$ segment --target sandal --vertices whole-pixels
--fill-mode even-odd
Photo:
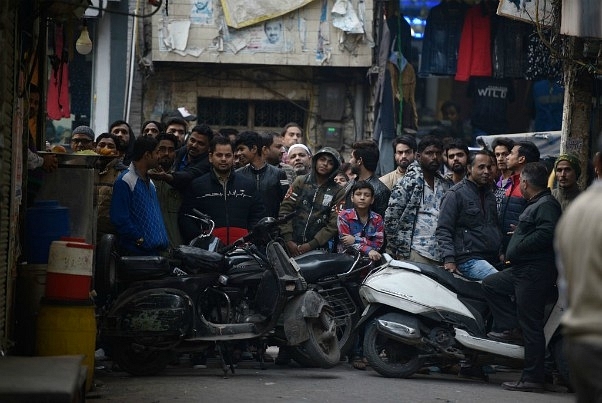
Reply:
[[[352,364],[355,369],[361,370],[365,370],[366,368],[366,363],[362,357],[357,356],[353,358]]]

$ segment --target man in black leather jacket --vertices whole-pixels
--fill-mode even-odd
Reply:
[[[444,260],[444,267],[447,271],[460,273],[471,280],[481,280],[491,274],[498,273],[492,265],[499,261],[499,247],[502,237],[497,215],[495,196],[491,190],[492,160],[488,151],[481,150],[472,155],[468,167],[468,175],[445,193],[441,204],[437,228],[435,234],[441,256]]]
[[[235,172],[251,180],[256,186],[265,204],[267,216],[277,218],[281,203],[289,188],[289,183],[285,172],[275,166],[268,164],[262,154],[262,141],[258,133],[250,130],[240,133],[235,143],[236,153],[244,155],[244,160],[250,162]]]

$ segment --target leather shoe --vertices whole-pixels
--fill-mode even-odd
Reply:
[[[517,381],[513,382],[506,382],[502,383],[502,388],[506,390],[517,391],[528,392],[543,393],[545,389],[543,383],[539,383],[522,381]]]
[[[496,332],[490,331],[492,332],[487,333],[487,337],[493,340],[508,343],[516,344],[520,345],[524,345],[524,341],[522,331],[519,329],[510,329],[512,330],[507,330],[500,332]]]

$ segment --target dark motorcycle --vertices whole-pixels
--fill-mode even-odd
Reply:
[[[355,327],[360,317],[363,306],[359,293],[359,288],[363,280],[373,267],[372,261],[353,248],[349,248],[343,253],[310,252],[295,259],[300,268],[301,273],[311,289],[316,291],[325,298],[334,311],[334,315],[337,325],[337,337],[340,349],[343,356],[351,349],[354,343],[356,334]],[[313,366],[312,361],[304,351],[303,346],[290,349],[291,357],[300,364],[306,366]]]
[[[229,345],[238,341],[260,341],[257,345],[301,346],[316,365],[327,369],[339,363],[340,353],[336,336],[336,324],[333,310],[319,293],[308,288],[294,260],[289,257],[280,243],[274,240],[274,233],[278,225],[293,217],[289,216],[279,220],[271,218],[264,219],[247,235],[218,253],[193,246],[180,246],[172,253],[173,261],[160,257],[119,257],[115,262],[115,301],[108,298],[107,307],[100,326],[101,335],[111,346],[113,359],[126,371],[135,375],[153,375],[163,370],[178,352],[202,352],[217,344],[225,372],[232,359],[225,361]],[[98,250],[111,251],[111,245],[100,245]],[[104,268],[110,265],[105,258]],[[110,243],[112,239],[105,239],[103,243]],[[260,248],[255,245],[268,245]]]

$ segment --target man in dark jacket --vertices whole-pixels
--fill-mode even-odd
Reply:
[[[495,197],[491,190],[492,160],[488,151],[480,150],[473,155],[467,167],[469,175],[445,193],[441,204],[438,222],[435,234],[445,270],[452,272],[457,272],[472,280],[481,280],[491,274],[498,273],[492,264],[499,260],[499,247],[501,240],[501,232],[498,221]]]
[[[251,180],[256,186],[257,190],[262,196],[266,209],[266,216],[277,218],[278,216],[280,205],[289,187],[289,183],[285,172],[278,168],[267,163],[262,155],[263,143],[258,133],[250,131],[240,133],[235,143],[236,149],[236,154],[240,154],[242,158],[250,163],[236,170],[237,173]]]
[[[189,190],[184,194],[179,219],[180,229],[185,241],[188,242],[198,234],[199,230],[194,221],[185,215],[193,213],[191,209],[195,208],[211,217],[215,223],[215,228],[213,234],[226,244],[230,244],[247,233],[261,218],[265,217],[265,208],[254,182],[233,171],[234,157],[234,151],[232,143],[226,137],[217,136],[210,142],[209,157],[212,166],[211,171],[192,181]]]
[[[525,165],[532,162],[538,162],[540,158],[540,154],[536,145],[529,141],[521,141],[514,144],[507,158],[507,168],[513,172],[510,178],[512,184],[506,188],[506,193],[500,208],[500,221],[503,237],[502,253],[504,252],[512,234],[514,227],[517,223],[521,214],[526,207],[527,203],[520,190],[520,175]]]
[[[281,235],[286,242],[289,253],[294,257],[314,249],[326,247],[329,240],[337,234],[337,207],[344,198],[344,189],[334,181],[340,163],[340,154],[331,147],[323,147],[312,158],[312,171],[305,175],[298,176],[290,187],[280,208],[279,216],[283,216],[295,211],[299,212],[298,216],[281,226]]]
[[[524,343],[525,349],[524,367],[520,381],[502,383],[503,389],[534,392],[544,392],[545,337],[544,332],[544,314],[545,304],[552,292],[557,275],[553,245],[554,231],[562,211],[560,205],[547,187],[548,171],[543,163],[529,163],[523,168],[520,179],[520,189],[527,202],[527,206],[521,215],[517,226],[507,248],[506,258],[511,266],[505,270],[487,277],[482,283],[486,299],[493,315],[494,328],[487,336],[494,340],[520,344]]]
[[[378,145],[371,139],[356,142],[352,145],[352,149],[350,162],[351,166],[357,168],[359,173],[355,181],[366,181],[372,185],[374,189],[374,201],[371,208],[373,211],[384,217],[386,209],[388,205],[391,190],[374,174],[378,165],[379,153]],[[353,208],[353,204],[351,201],[351,192],[345,196],[345,208]],[[352,188],[349,185],[348,189]]]
[[[192,180],[210,171],[210,164],[208,154],[209,148],[209,144],[213,138],[213,132],[208,125],[203,124],[194,127],[191,132],[186,142],[185,146],[180,148],[176,154],[174,164],[170,172],[162,170],[151,174],[151,179],[165,181],[174,188],[181,192],[186,191],[188,186]]]

